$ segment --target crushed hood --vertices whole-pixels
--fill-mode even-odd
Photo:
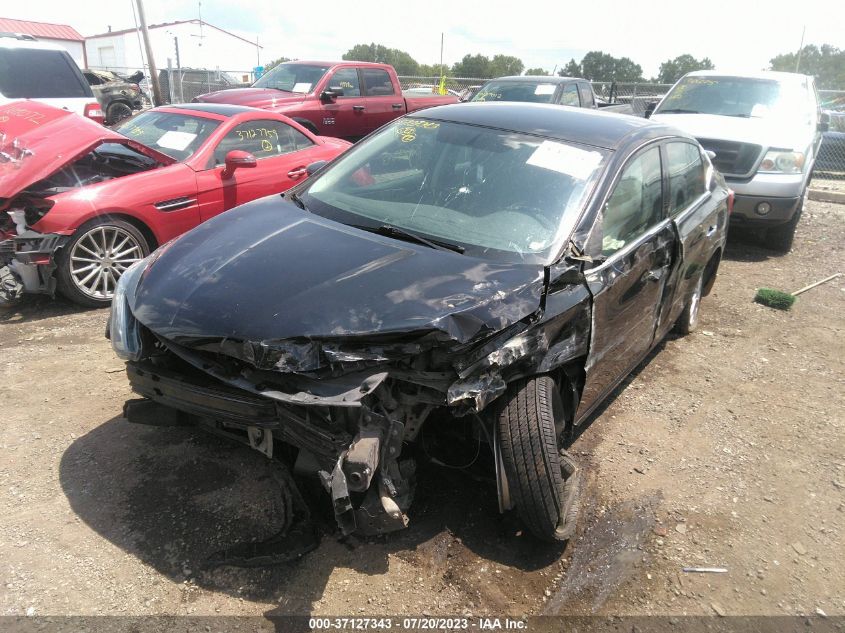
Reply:
[[[678,128],[698,138],[716,139],[761,145],[763,148],[774,147],[803,151],[813,142],[815,130],[814,122],[808,120],[805,125],[792,119],[786,122],[777,117],[753,117],[747,118],[705,114],[659,113],[652,116],[651,120]]]
[[[27,99],[0,106],[0,210],[5,206],[5,202],[32,184],[52,174],[79,157],[105,142],[118,142],[129,146],[164,164],[172,164],[176,160],[113,131],[93,121],[72,112]]]
[[[425,337],[462,343],[500,330],[538,310],[544,282],[543,266],[501,264],[379,236],[304,212],[274,195],[237,208],[203,224],[166,247],[147,268],[130,303],[137,319],[158,335],[185,346],[209,349],[209,341],[223,341],[217,350],[226,353],[233,343],[264,346],[273,342],[319,340],[358,343]]]
[[[240,88],[217,91],[195,97],[198,102],[219,103],[247,106],[268,109],[280,108],[284,106],[299,104],[306,98],[305,94],[287,92],[274,89],[256,88]]]

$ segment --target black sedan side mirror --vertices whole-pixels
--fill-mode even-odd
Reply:
[[[828,132],[830,128],[830,116],[827,112],[823,112],[820,114],[819,121],[817,127],[820,132]]]
[[[324,167],[329,162],[325,160],[320,160],[309,164],[306,168],[306,172],[309,177]]]

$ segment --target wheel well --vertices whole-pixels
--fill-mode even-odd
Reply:
[[[704,269],[703,276],[702,296],[707,296],[711,291],[716,279],[716,275],[720,262],[722,253],[722,249],[720,247],[711,257]]]
[[[158,241],[152,231],[144,222],[133,216],[120,213],[104,213],[88,220],[76,229],[75,233],[101,220],[110,218],[117,219],[127,222],[132,225],[141,232],[148,244],[151,252],[159,246]]]

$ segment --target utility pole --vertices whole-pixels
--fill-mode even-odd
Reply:
[[[176,67],[178,79],[178,95],[180,103],[184,103],[184,98],[182,80],[181,64],[180,57],[178,36],[174,36]],[[170,81],[171,93],[173,89],[172,82],[172,74],[170,77]]]
[[[440,65],[441,77],[442,77],[444,73],[443,62],[443,58],[444,38],[444,34],[445,33],[441,32],[441,39],[440,60]]]
[[[806,28],[805,24],[802,31],[801,41],[797,55],[796,63],[795,72],[798,73],[800,65],[801,58],[803,50],[803,44]]]
[[[145,46],[151,76],[150,83],[152,88],[154,105],[158,106],[162,104],[162,98],[158,78],[158,73],[154,59],[147,26],[143,4],[143,0],[136,0],[139,20],[141,28],[141,32]]]

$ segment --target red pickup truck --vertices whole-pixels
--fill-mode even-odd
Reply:
[[[395,70],[391,65],[362,62],[325,62],[297,61],[279,64],[259,79],[249,88],[229,89],[197,96],[193,101],[243,105],[266,109],[286,115],[316,134],[357,140],[395,118],[422,108],[458,102],[457,98],[451,95],[403,95]]]

